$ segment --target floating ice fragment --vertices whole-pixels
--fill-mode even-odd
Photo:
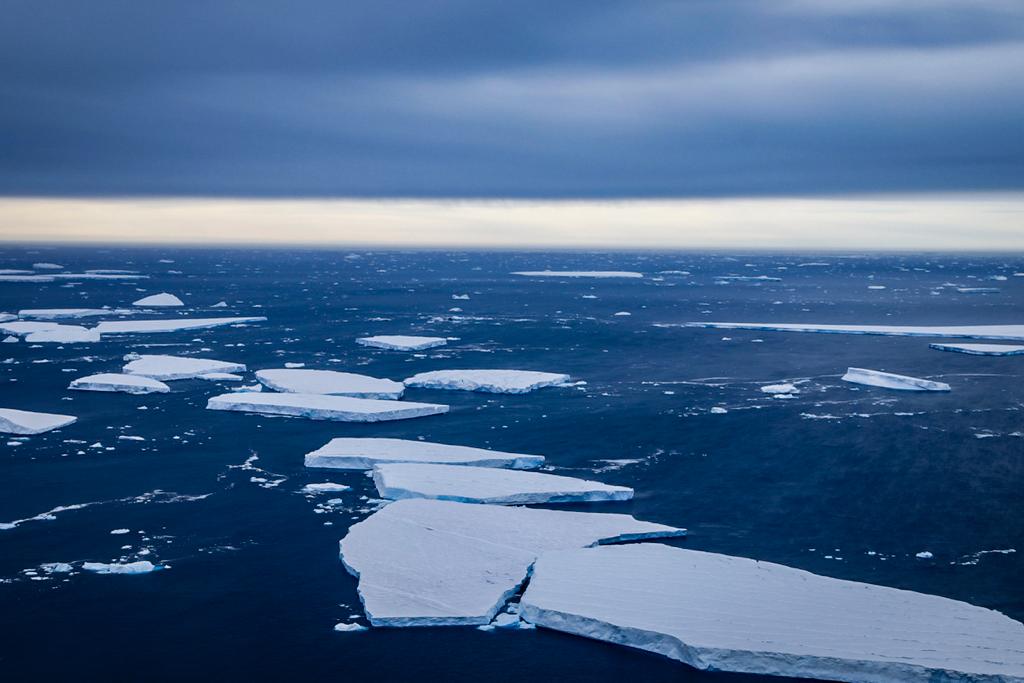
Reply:
[[[710,409],[710,413],[715,414],[727,414],[728,410],[719,406],[715,406]]]
[[[951,391],[951,386],[945,383],[885,372],[860,368],[850,367],[841,379],[848,382],[891,389],[917,391]]]
[[[380,335],[376,336],[366,337],[356,339],[356,343],[365,346],[390,350],[411,351],[417,351],[446,345],[447,340],[442,337],[396,335]]]
[[[679,324],[671,323],[657,323],[657,327],[698,327],[728,329],[740,329],[818,333],[861,334],[895,336],[918,336],[1004,340],[1024,340],[1024,325],[970,325],[948,326],[910,326],[864,325],[802,324],[788,324],[715,322],[688,322]]]
[[[261,383],[269,388],[280,392],[347,396],[359,398],[400,399],[405,389],[403,383],[358,374],[326,370],[304,369],[269,369],[257,371],[256,376]]]
[[[30,333],[26,335],[25,341],[31,343],[90,343],[100,341],[100,334],[93,329],[88,329],[84,327],[73,325],[58,325],[50,329]]]
[[[160,565],[155,565],[148,560],[139,561],[124,563],[108,563],[86,562],[81,566],[84,570],[100,574],[110,574],[133,575],[150,573],[166,568]]]
[[[23,319],[46,320],[71,319],[109,315],[113,313],[122,314],[126,312],[120,311],[113,311],[109,309],[79,308],[54,308],[52,309],[23,309],[18,312],[18,317]]]
[[[145,297],[133,302],[133,306],[154,307],[179,307],[185,305],[181,299],[174,295],[165,292]]]
[[[208,359],[165,355],[144,355],[130,354],[124,358],[129,361],[123,368],[124,373],[143,376],[166,381],[201,377],[213,373],[229,373],[244,372],[246,368],[245,364],[234,363]]]
[[[534,371],[516,370],[478,370],[444,370],[420,373],[408,378],[404,382],[408,387],[518,394],[556,385],[570,381],[570,375]]]
[[[933,343],[928,346],[933,349],[961,353],[971,355],[999,356],[1024,355],[1024,345],[990,344],[976,344],[964,343],[960,344],[948,343]]]
[[[510,273],[514,275],[533,277],[596,278],[642,278],[643,274],[638,272],[624,271],[556,271],[546,270],[544,271],[522,271]]]
[[[162,382],[148,377],[127,374],[107,373],[102,373],[76,379],[70,383],[68,388],[74,390],[109,392],[120,392],[132,394],[165,393],[169,392],[170,388]]]
[[[781,384],[767,385],[759,387],[761,392],[771,394],[795,394],[800,393],[798,388],[791,383],[783,383]]]
[[[311,494],[317,494],[348,491],[352,487],[346,485],[329,482],[325,482],[323,483],[314,483],[305,485],[301,490],[302,493]]]
[[[305,455],[305,466],[319,468],[369,470],[378,464],[389,463],[410,462],[524,469],[539,467],[545,461],[543,456],[518,454],[471,447],[414,440],[387,438],[359,438],[344,437],[333,439],[319,449]]]
[[[94,329],[102,335],[115,334],[130,334],[159,333],[211,328],[222,326],[266,321],[266,317],[260,316],[248,317],[200,318],[187,318],[160,320],[128,321],[100,321]]]
[[[76,421],[77,417],[65,415],[26,411],[4,408],[0,408],[0,433],[20,434],[27,435],[42,433],[69,425]]]
[[[209,398],[207,409],[249,412],[323,420],[372,422],[405,419],[433,415],[448,412],[448,405],[357,398],[315,394],[287,393],[266,393],[236,392]]]
[[[367,630],[367,627],[356,623],[350,623],[340,622],[334,625],[334,631],[341,632],[358,632]]]
[[[919,559],[931,559],[935,556],[929,551],[922,551],[915,554],[915,557]]]

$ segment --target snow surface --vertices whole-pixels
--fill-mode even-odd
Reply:
[[[341,469],[370,470],[377,464],[409,462],[521,469],[537,468],[544,463],[544,456],[502,452],[479,448],[422,441],[390,438],[360,438],[342,437],[333,439],[321,448],[305,455],[305,467]]]
[[[919,336],[1005,340],[1024,340],[1024,325],[971,325],[949,326],[900,326],[878,325],[787,324],[715,322],[688,322],[681,325],[685,327],[692,327],[821,333],[886,335],[891,336]],[[671,327],[677,325],[663,323],[658,326]]]
[[[433,500],[416,499],[393,502],[352,527],[340,544],[342,561],[348,570],[360,579],[358,589],[367,617],[374,626],[487,625],[527,577],[531,565],[539,555],[552,550],[590,546],[598,543],[684,535],[686,530],[640,521],[627,515],[545,510],[529,508],[470,504]]]
[[[313,494],[317,494],[341,492],[348,491],[351,487],[346,485],[329,482],[322,483],[313,483],[305,485],[301,490],[302,493]]]
[[[476,391],[498,393],[520,394],[566,382],[570,379],[570,375],[543,372],[519,370],[476,369],[472,370],[444,370],[420,373],[404,380],[405,386],[423,388]]]
[[[27,435],[42,433],[69,425],[76,421],[77,417],[59,414],[44,413],[5,408],[0,408],[0,433],[7,433]]]
[[[25,336],[32,333],[51,330],[62,327],[59,323],[47,322],[14,321],[0,323],[0,332],[11,335],[19,336]]]
[[[251,412],[272,415],[302,417],[310,419],[358,422],[371,422],[406,419],[449,412],[447,405],[356,398],[315,394],[234,392],[209,398],[207,409]]]
[[[356,343],[365,346],[390,350],[411,351],[417,351],[447,345],[447,338],[439,337],[395,335],[380,335],[376,336],[366,337],[356,339]]]
[[[122,392],[132,394],[165,393],[169,392],[170,388],[162,382],[148,377],[127,374],[107,373],[102,373],[76,379],[70,383],[68,389],[107,392]]]
[[[162,566],[156,565],[149,561],[138,561],[127,563],[108,563],[86,562],[81,566],[84,570],[100,574],[112,574],[133,575],[150,573],[162,569]]]
[[[179,307],[185,305],[181,299],[174,295],[165,292],[145,297],[133,302],[133,306],[166,307]]]
[[[922,379],[896,374],[861,368],[849,367],[842,380],[853,383],[892,389],[918,391],[951,391],[951,386],[945,383]]]
[[[131,355],[124,358],[129,361],[122,369],[127,374],[144,376],[163,381],[194,378],[200,377],[216,373],[231,373],[244,372],[246,368],[245,364],[232,363],[223,361],[199,358],[164,355]]]
[[[378,464],[373,471],[373,480],[381,497],[391,499],[424,498],[472,503],[503,504],[511,505],[545,503],[630,500],[633,496],[633,489],[571,477],[517,470],[452,465],[413,463]]]
[[[532,277],[554,277],[577,278],[642,278],[643,274],[638,272],[626,271],[556,271],[547,270],[543,271],[522,271],[510,273],[516,275]]]
[[[59,325],[50,329],[31,332],[25,336],[25,341],[31,343],[86,343],[97,342],[101,341],[100,334],[94,330],[75,325]]]
[[[1024,680],[1024,625],[997,612],[937,596],[821,576],[782,565],[655,544],[551,552],[539,557],[519,608],[523,618],[540,626],[655,652],[701,669],[813,678],[856,683]]]
[[[760,391],[764,393],[773,394],[795,394],[799,393],[799,389],[791,383],[782,383],[778,384],[761,386]]]
[[[931,343],[928,347],[938,350],[956,352],[971,355],[1002,356],[1019,355],[1024,355],[1024,345],[990,344],[977,344],[965,343],[961,344],[949,343]]]
[[[281,392],[349,396],[359,398],[400,399],[404,391],[404,384],[387,379],[381,379],[365,375],[327,370],[305,369],[269,369],[255,372],[257,379],[268,388]]]
[[[122,314],[126,312],[120,311],[114,311],[107,309],[83,308],[54,308],[52,309],[23,309],[18,312],[18,317],[25,319],[47,320],[70,319],[108,315],[113,313]]]
[[[251,316],[249,317],[193,318],[168,319],[163,320],[123,321],[107,321],[99,322],[95,328],[101,335],[112,334],[156,333],[212,328],[220,326],[267,321],[265,316]]]

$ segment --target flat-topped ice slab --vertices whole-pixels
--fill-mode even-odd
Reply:
[[[58,325],[48,329],[29,333],[25,337],[25,341],[31,343],[88,343],[101,341],[100,334],[93,329],[75,325]]]
[[[18,312],[18,317],[23,319],[42,320],[75,319],[79,318],[92,317],[115,314],[124,314],[132,312],[127,310],[123,311],[119,310],[88,308],[53,308],[49,309],[23,309]]]
[[[998,356],[1024,355],[1024,345],[992,344],[978,344],[964,343],[960,344],[950,343],[933,343],[928,346],[933,349],[961,353],[971,355]]]
[[[574,278],[627,278],[634,279],[643,277],[642,273],[630,271],[557,271],[546,270],[542,271],[518,271],[510,274],[514,275],[531,277]]]
[[[22,337],[32,333],[52,330],[61,327],[60,323],[47,322],[21,321],[13,320],[0,323],[0,333]]]
[[[256,377],[265,386],[279,392],[335,395],[361,398],[400,399],[406,387],[400,382],[358,374],[327,370],[307,369],[268,369],[256,371]]]
[[[0,433],[5,433],[25,435],[30,435],[42,433],[69,425],[76,421],[77,417],[59,414],[46,413],[4,408],[0,408]]]
[[[77,390],[108,392],[120,392],[132,394],[166,393],[171,390],[165,383],[148,377],[127,374],[109,373],[101,373],[76,379],[70,383],[68,389]]]
[[[381,463],[396,463],[409,462],[519,469],[528,469],[538,467],[544,463],[544,456],[503,452],[479,448],[422,441],[391,438],[361,438],[341,437],[333,439],[319,449],[305,455],[305,467],[356,470],[368,470]]]
[[[575,512],[416,499],[393,502],[352,527],[340,544],[342,561],[350,572],[359,578],[359,592],[367,617],[374,626],[484,625],[488,623],[527,577],[531,565],[539,555],[553,550],[591,546],[599,543],[683,535],[685,530],[637,520],[628,515]]]
[[[389,350],[416,351],[443,346],[447,344],[447,339],[442,337],[398,335],[380,335],[376,336],[366,337],[356,339],[356,343],[364,346]]]
[[[357,398],[317,394],[234,392],[209,398],[207,409],[248,412],[272,415],[299,417],[310,419],[355,422],[374,422],[407,419],[445,413],[450,409],[447,405]]]
[[[265,316],[251,316],[250,317],[188,318],[155,320],[111,321],[99,322],[95,328],[101,335],[112,334],[129,334],[160,333],[211,328],[223,326],[267,321]]]
[[[143,376],[165,381],[203,377],[208,375],[221,373],[228,374],[246,371],[246,366],[242,364],[202,358],[184,357],[165,355],[137,355],[133,354],[125,357],[129,362],[123,368],[124,373]]]
[[[634,494],[631,488],[604,484],[599,482],[557,475],[517,470],[467,466],[413,463],[378,464],[373,471],[373,480],[381,497],[391,499],[425,498],[460,502],[511,505],[547,503],[630,500]]]
[[[657,324],[662,327],[673,327],[677,326],[702,328],[738,329],[819,333],[852,334],[898,336],[916,336],[1005,340],[1024,340],[1024,325],[967,325],[945,326],[912,326],[864,325],[745,323],[741,322],[703,322],[669,323]]]
[[[564,374],[519,370],[473,369],[471,370],[444,370],[420,373],[404,380],[405,385],[409,387],[519,394],[567,382],[571,376]]]
[[[179,298],[172,294],[165,292],[148,296],[132,302],[134,306],[165,307],[179,307],[184,306],[184,302]]]
[[[849,367],[842,380],[858,384],[899,390],[920,391],[950,391],[951,387],[946,383],[922,379],[903,375],[861,368]]]
[[[653,544],[549,552],[538,559],[520,605],[520,616],[536,625],[658,653],[701,669],[867,683],[960,681],[1000,683],[1024,680],[1024,625],[994,611],[936,596],[826,577],[772,563]]]

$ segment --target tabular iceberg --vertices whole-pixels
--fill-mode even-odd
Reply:
[[[961,344],[947,343],[933,343],[928,346],[933,349],[961,353],[971,355],[999,356],[1024,355],[1024,345],[990,344],[977,344],[965,343]]]
[[[123,368],[123,372],[134,375],[138,375],[164,381],[204,377],[211,374],[224,373],[228,374],[246,371],[246,366],[242,364],[199,358],[164,355],[140,355],[132,354],[124,357],[130,361]]]
[[[158,320],[128,321],[107,321],[99,322],[95,328],[101,335],[112,334],[126,334],[159,333],[212,328],[222,326],[267,321],[265,316],[252,316],[250,317],[199,318],[190,318]]]
[[[425,498],[470,503],[505,504],[509,505],[593,501],[619,501],[632,499],[632,488],[604,484],[599,482],[542,473],[516,470],[454,465],[414,463],[378,464],[373,471],[373,480],[381,497],[391,499]]]
[[[591,546],[599,543],[683,535],[685,530],[637,520],[628,515],[559,511],[417,499],[396,501],[351,527],[340,545],[342,561],[348,570],[359,579],[359,592],[367,617],[374,626],[486,625],[526,578],[531,565],[539,555],[552,550]]]
[[[166,307],[177,307],[184,306],[184,302],[176,296],[165,292],[142,298],[133,302],[133,306]]]
[[[540,626],[655,652],[701,669],[868,683],[982,681],[994,683],[1024,680],[1024,625],[997,612],[941,597],[822,576],[777,564],[653,544],[549,552],[538,559],[519,608],[523,618]]]
[[[865,385],[899,390],[922,391],[951,391],[951,386],[945,383],[896,374],[861,368],[849,367],[846,373],[841,379],[848,382]]]
[[[518,454],[471,447],[412,440],[388,438],[342,438],[333,439],[319,449],[305,455],[305,466],[315,468],[366,470],[372,469],[376,464],[405,462],[426,463],[519,469],[528,469],[538,467],[544,463],[544,456]]]
[[[546,270],[544,271],[521,271],[510,273],[513,275],[532,277],[545,277],[586,278],[629,278],[634,279],[643,277],[643,273],[628,271],[556,271]]]
[[[918,336],[1004,340],[1024,340],[1024,325],[970,325],[948,326],[910,326],[864,325],[804,324],[790,324],[715,322],[689,322],[680,324],[668,323],[658,323],[657,327],[681,327],[737,329],[818,333],[855,334],[894,336]]]
[[[402,383],[359,374],[315,369],[269,369],[257,371],[256,376],[261,383],[271,389],[282,392],[347,396],[359,398],[400,399],[405,388]]]
[[[356,339],[356,343],[364,346],[389,350],[416,351],[447,345],[447,339],[442,337],[395,335],[379,335],[377,336],[365,337]]]
[[[53,309],[23,309],[18,312],[18,317],[25,319],[46,320],[73,319],[114,314],[125,314],[129,311],[115,311],[107,309],[79,308],[55,308]]]
[[[570,375],[542,372],[518,370],[477,369],[473,370],[444,370],[420,373],[404,380],[405,386],[437,389],[478,391],[482,392],[518,394],[529,392],[541,388],[557,385],[569,381]]]
[[[169,392],[170,388],[162,382],[148,377],[127,374],[107,373],[102,373],[76,379],[70,383],[68,389],[107,392],[120,392],[132,394],[165,393]]]
[[[355,398],[317,394],[234,392],[209,398],[207,409],[236,411],[306,418],[310,419],[359,422],[373,422],[405,419],[446,413],[449,409],[447,405]]]
[[[25,341],[31,343],[88,343],[101,341],[100,334],[94,330],[75,325],[58,325],[52,328],[29,333],[25,337]]]
[[[54,414],[19,410],[15,409],[0,408],[0,433],[6,433],[26,435],[38,434],[63,427],[75,422],[77,417],[59,414]]]
[[[21,337],[32,333],[53,330],[61,327],[60,323],[46,322],[16,321],[4,322],[0,324],[0,332]]]

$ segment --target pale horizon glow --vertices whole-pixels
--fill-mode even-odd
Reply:
[[[489,248],[734,249],[992,251],[1024,251],[1024,193],[980,193],[972,194],[873,196],[830,198],[759,198],[618,200],[289,199],[199,198],[0,198],[0,242],[70,243],[189,244]]]

